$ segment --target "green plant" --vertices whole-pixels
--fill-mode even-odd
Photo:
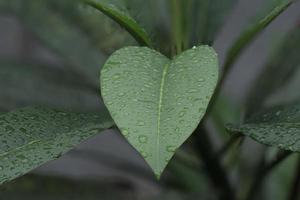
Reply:
[[[20,107],[29,102],[38,106],[21,108],[8,112],[4,109],[0,116],[0,183],[11,181],[50,160],[57,158],[84,140],[104,130],[112,128],[120,131],[127,140],[141,155],[153,170],[159,180],[165,168],[175,175],[175,183],[196,193],[204,182],[208,182],[217,193],[211,196],[221,199],[243,199],[248,200],[261,197],[264,180],[281,162],[288,158],[297,156],[292,152],[299,152],[300,112],[299,103],[272,108],[264,111],[266,100],[282,85],[287,84],[291,76],[299,66],[300,32],[299,25],[291,31],[275,53],[274,57],[254,83],[247,102],[242,106],[246,111],[244,121],[241,109],[231,106],[221,89],[233,65],[246,47],[279,15],[295,2],[291,0],[273,1],[274,5],[258,20],[242,32],[228,52],[223,70],[218,70],[218,57],[211,45],[226,16],[234,6],[236,0],[190,0],[186,1],[172,0],[167,2],[130,0],[119,1],[105,0],[87,0],[67,1],[51,0],[43,2],[37,0],[0,2],[0,10],[14,14],[35,34],[40,41],[63,58],[63,65],[68,67],[53,72],[53,66],[42,69],[27,62],[25,70],[21,62],[2,62],[0,71],[1,83],[6,88],[0,95],[11,98],[11,93],[6,91],[15,91],[14,101],[12,107]],[[245,140],[246,135],[262,144],[278,148],[270,161],[266,160],[268,153],[263,151],[261,162],[257,168],[253,179],[240,171],[239,178],[244,181],[240,187],[232,181],[227,168],[233,169],[239,165],[236,146]],[[163,7],[169,15],[170,23],[169,31],[164,29],[169,26],[164,20],[156,21],[163,29],[156,32],[158,25],[154,23],[155,16],[148,9],[141,17],[145,30],[130,14],[140,7],[142,3],[149,7]],[[100,83],[102,102],[100,98],[93,106],[87,105],[85,110],[81,110],[82,102],[74,100],[80,92],[89,99],[95,96],[100,97],[98,78],[99,65],[103,66],[101,70]],[[22,95],[23,91],[32,86],[31,80],[40,81],[43,89],[40,94]],[[295,199],[299,192],[293,188],[300,184],[300,179],[297,175],[289,193],[291,199]],[[211,134],[218,135],[224,146],[217,151],[211,139]],[[69,99],[57,101],[51,92],[57,88],[57,93],[68,93]],[[4,78],[12,73],[18,74],[13,81]],[[212,131],[206,122],[211,122],[217,131]],[[210,181],[203,181],[203,172]],[[6,101],[0,103],[0,108],[5,107]],[[188,143],[186,148],[180,148],[184,142]],[[203,12],[190,12],[198,8]],[[109,41],[110,35],[116,41]],[[110,20],[101,15],[109,16]],[[40,105],[56,108],[51,109]],[[290,165],[296,165],[294,160]],[[282,193],[287,192],[285,187]],[[130,11],[125,8],[130,7]]]

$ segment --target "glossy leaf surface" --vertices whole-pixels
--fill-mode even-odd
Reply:
[[[6,182],[26,173],[46,162],[54,159],[60,157],[61,154],[69,150],[84,140],[99,133],[99,132],[112,126],[113,123],[108,114],[109,113],[102,113],[98,115],[94,114],[74,114],[54,110],[35,107],[30,108],[26,108],[0,115],[0,183]]]
[[[143,156],[158,177],[159,177],[165,167],[177,148],[188,138],[199,123],[205,112],[216,85],[218,78],[218,63],[217,56],[214,50],[207,46],[201,46],[184,52],[176,57],[171,61],[166,57],[155,51],[145,47],[129,47],[119,50],[112,55],[106,63],[101,72],[101,79],[102,95],[105,103],[117,125],[123,134],[128,140]]]
[[[286,107],[282,107],[274,108],[259,114],[255,116],[244,124],[238,127],[229,127],[230,130],[234,131],[238,131],[252,138],[258,142],[264,144],[281,148],[287,150],[293,151],[300,152],[300,108],[299,104],[292,106]]]

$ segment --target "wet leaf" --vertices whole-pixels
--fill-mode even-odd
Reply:
[[[157,176],[159,177],[176,150],[191,134],[198,124],[205,113],[207,106],[215,88],[218,78],[218,63],[217,56],[214,50],[207,46],[201,46],[184,52],[176,57],[171,61],[166,57],[155,51],[145,47],[129,47],[119,50],[112,55],[106,63],[101,72],[101,85],[104,102],[122,133],[128,140],[141,154],[152,168]]]
[[[26,173],[46,162],[57,158],[62,154],[73,148],[76,145],[92,136],[93,136],[112,126],[113,123],[106,111],[100,114],[83,114],[67,113],[65,112],[37,107],[32,107],[21,109],[0,115],[0,183],[6,182]]]
[[[258,142],[266,145],[278,147],[286,150],[300,152],[300,104],[296,105],[285,107],[276,107],[258,114],[254,116],[250,119],[244,124],[236,127],[232,126],[228,126],[231,131],[238,131],[252,138]]]

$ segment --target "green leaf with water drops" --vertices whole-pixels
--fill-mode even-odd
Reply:
[[[281,148],[286,150],[300,152],[300,104],[293,105],[284,107],[283,106],[272,108],[255,115],[244,124],[237,126],[229,125],[228,128],[229,130],[234,132],[238,131],[252,138],[258,142],[269,146],[273,146]]]
[[[51,109],[47,109],[38,107],[32,107],[30,108],[25,108],[0,115],[0,183],[6,182],[26,173],[46,162],[56,158],[84,140],[99,133],[103,130],[111,127],[113,123],[108,113],[103,111],[99,114],[84,114],[68,113]]]
[[[217,56],[214,50],[207,46],[199,46],[184,52],[171,60],[159,53],[146,47],[127,47],[117,51],[108,59],[101,72],[101,86],[103,99],[115,122],[120,129],[122,133],[134,147],[138,150],[155,172],[156,176],[159,177],[176,150],[191,134],[197,126],[204,115],[209,102],[218,80],[218,61]]]

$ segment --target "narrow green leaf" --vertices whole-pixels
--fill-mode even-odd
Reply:
[[[271,56],[270,60],[267,64],[262,72],[256,77],[255,81],[253,81],[253,85],[249,92],[246,104],[248,114],[252,113],[260,107],[262,107],[267,100],[272,94],[276,92],[288,83],[291,79],[297,72],[299,70],[300,62],[300,58],[299,54],[300,48],[300,26],[298,26],[291,31],[291,32],[287,34],[281,45],[277,48],[275,53]]]
[[[271,12],[262,19],[252,26],[251,26],[240,35],[228,52],[224,68],[224,73],[226,73],[234,62],[240,56],[242,52],[251,42],[257,35],[263,31],[265,27],[266,27],[284,11],[293,3],[293,0],[289,0],[287,1],[281,2],[280,4],[275,7],[274,8]]]
[[[290,192],[290,188],[292,187],[294,178],[295,178],[295,173],[297,166],[299,155],[297,154],[292,154],[282,162],[277,167],[273,169],[272,173],[270,173],[268,178],[266,179],[265,186],[265,197],[263,197],[267,200],[286,200]]]
[[[69,113],[36,107],[21,109],[0,115],[0,183],[6,182],[26,173],[46,162],[57,158],[62,154],[73,148],[76,145],[92,136],[96,135],[103,130],[111,127],[113,123],[108,114],[109,113],[104,112],[100,114],[81,114]]]
[[[145,46],[152,47],[152,43],[150,38],[144,29],[140,27],[136,21],[128,14],[117,8],[115,5],[101,1],[91,0],[83,0],[85,3],[104,13],[106,15],[112,19],[126,29],[136,40],[140,45]]]
[[[157,52],[148,48],[138,47],[129,47],[119,50],[112,55],[106,63],[101,72],[101,80],[102,94],[104,101],[117,125],[123,134],[128,140],[143,156],[158,177],[159,177],[176,150],[191,134],[197,126],[205,113],[208,104],[217,83],[218,77],[218,61],[217,56],[214,50],[207,46],[201,46],[184,52],[176,57],[171,62],[169,59]]]
[[[229,130],[241,132],[246,135],[261,143],[266,145],[278,147],[286,150],[300,152],[300,105],[295,105],[287,107],[279,107],[268,110],[254,116],[244,124],[236,127],[232,126],[228,126]]]

